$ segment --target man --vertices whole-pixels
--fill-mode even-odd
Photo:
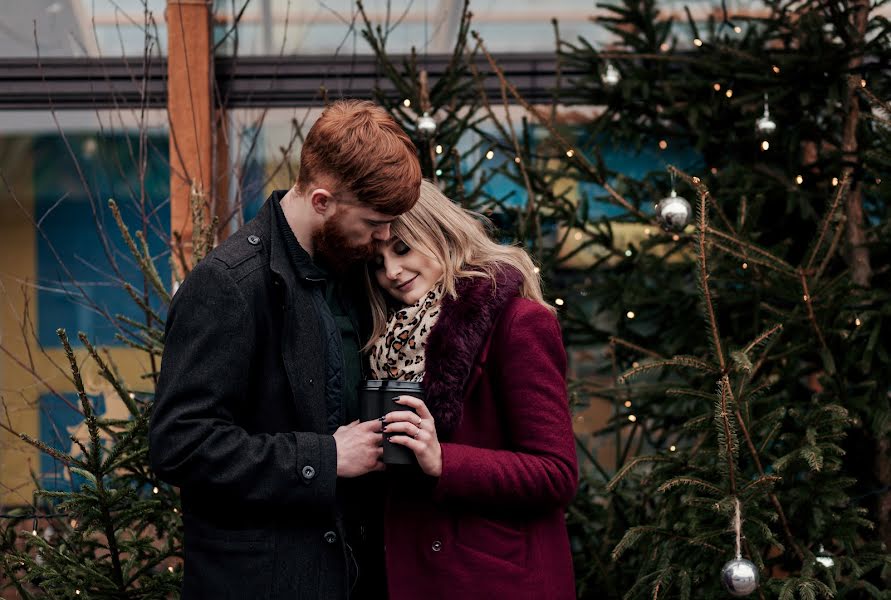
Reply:
[[[421,172],[413,143],[385,111],[369,102],[340,101],[327,108],[305,138],[297,183],[290,191],[273,193],[255,218],[209,254],[188,276],[172,300],[166,325],[165,344],[149,438],[151,466],[161,479],[181,488],[185,549],[183,598],[342,599],[354,592],[358,579],[366,588],[383,573],[362,573],[357,550],[366,530],[349,509],[374,499],[357,497],[356,478],[382,468],[380,422],[358,423],[357,387],[361,374],[359,313],[348,285],[361,279],[348,276],[351,265],[361,269],[375,242],[390,239],[390,221],[413,206],[419,195]]]

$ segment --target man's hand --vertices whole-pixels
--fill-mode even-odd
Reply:
[[[336,446],[337,470],[337,476],[347,478],[360,476],[372,471],[379,471],[386,468],[381,460],[383,451],[382,447],[383,439],[381,431],[381,422],[377,420],[363,422],[355,421],[347,425],[339,427],[333,434]]]

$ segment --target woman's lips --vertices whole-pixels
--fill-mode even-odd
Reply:
[[[416,275],[409,280],[397,286],[396,289],[403,292],[410,290],[414,282],[418,275]]]

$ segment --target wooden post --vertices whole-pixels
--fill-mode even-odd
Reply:
[[[205,211],[217,214],[227,213],[228,183],[227,171],[228,149],[223,112],[215,110],[213,38],[210,0],[168,0],[166,10],[168,33],[168,95],[170,175],[171,233],[180,236],[183,242],[182,257],[187,267],[191,262],[193,225],[191,215],[190,194],[193,184],[203,192],[207,200]],[[186,271],[178,258],[181,275]]]

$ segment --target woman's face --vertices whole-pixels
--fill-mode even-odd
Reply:
[[[436,260],[418,250],[411,248],[398,238],[394,237],[388,241],[378,245],[372,262],[372,266],[377,283],[390,296],[406,305],[413,305],[426,295],[443,276],[443,266]]]

